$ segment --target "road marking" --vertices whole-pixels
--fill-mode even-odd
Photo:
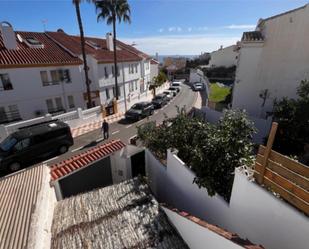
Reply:
[[[124,128],[129,128],[133,125],[129,125]]]
[[[54,157],[48,160],[42,162],[42,163],[46,163],[56,159],[60,157],[59,156],[55,156],[57,157]]]
[[[100,138],[96,140],[97,143],[103,141],[104,139],[105,138]]]
[[[119,130],[112,132],[112,136],[113,135],[120,132]]]
[[[83,148],[83,146],[79,147],[75,149],[71,150],[71,152],[75,152]]]

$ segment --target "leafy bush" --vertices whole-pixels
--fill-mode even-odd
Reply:
[[[285,97],[279,100],[275,100],[272,114],[274,121],[278,122],[279,127],[274,144],[274,149],[284,154],[289,155],[299,155],[303,153],[303,149],[305,145],[309,140],[309,81],[303,80],[297,90],[298,99],[289,99]]]
[[[244,165],[252,165],[252,156],[251,158],[252,145],[251,141],[254,130],[253,125],[247,118],[245,113],[240,111],[226,111],[223,118],[219,121],[218,125],[213,125],[209,123],[205,123],[197,118],[191,118],[187,116],[185,110],[181,110],[176,118],[169,119],[162,125],[158,127],[138,127],[138,135],[145,145],[157,156],[162,160],[166,160],[166,150],[169,148],[174,148],[178,150],[178,156],[195,172],[196,176],[194,182],[200,187],[205,187],[211,196],[217,193],[229,201],[233,181],[233,173],[235,168]]]

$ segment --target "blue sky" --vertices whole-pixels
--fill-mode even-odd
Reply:
[[[129,43],[135,42],[139,48],[150,54],[157,52],[161,54],[199,54],[204,51],[211,51],[216,49],[221,45],[231,45],[241,38],[242,32],[253,29],[260,17],[265,18],[306,4],[309,0],[130,0],[132,24],[118,24],[118,37]],[[51,31],[61,28],[66,32],[72,34],[78,34],[78,28],[74,8],[71,0],[0,0],[0,21],[8,21],[13,25],[15,30],[38,31],[43,31],[43,25],[42,20],[47,20],[46,29]],[[87,35],[98,37],[104,37],[105,33],[111,31],[111,27],[102,22],[97,23],[94,5],[83,3],[81,6],[84,28]]]

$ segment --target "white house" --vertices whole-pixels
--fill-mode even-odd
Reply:
[[[236,74],[232,105],[233,108],[243,108],[247,110],[249,114],[258,117],[265,117],[267,112],[272,110],[274,99],[286,96],[290,98],[297,98],[296,90],[302,80],[309,79],[309,49],[308,45],[309,35],[309,5],[308,4],[299,8],[268,18],[259,20],[256,31],[244,33],[242,38],[240,51]],[[264,99],[260,97],[260,94],[265,95]]]
[[[85,82],[79,37],[66,34],[60,29],[56,32],[26,32],[14,31],[12,25],[3,21],[0,25],[0,123],[6,123],[24,119],[28,119],[48,113],[66,112],[78,108],[85,108],[87,100]],[[118,103],[118,110],[123,111],[137,101],[141,101],[149,98],[148,86],[150,82],[150,57],[132,46],[117,41],[118,80],[120,97]],[[112,110],[112,101],[115,96],[113,45],[112,35],[108,33],[106,39],[86,37],[86,50],[89,73],[92,102],[96,105],[105,105],[108,112]]]
[[[85,104],[82,95],[84,87],[80,71],[81,60],[58,46],[43,33],[31,32],[14,32],[12,26],[8,23],[2,22],[0,26],[0,123],[10,122],[22,119],[27,119],[42,115],[47,112],[51,113],[68,111],[77,107],[84,107]]]
[[[119,106],[122,111],[130,107],[134,101],[140,99],[147,94],[148,86],[150,82],[150,57],[132,46],[126,44],[119,41],[118,40],[116,45],[117,53],[118,77]],[[93,94],[93,99],[96,104],[103,104],[108,107],[112,105],[112,100],[116,97],[115,84],[115,76],[113,50],[113,36],[108,32],[105,39],[89,37],[85,37],[86,43],[86,48],[87,60],[89,68],[89,76],[92,83],[90,87]],[[81,58],[80,39],[79,37],[66,34],[63,30],[59,30],[56,32],[47,32],[47,35],[57,43],[67,49],[72,53]]]
[[[158,76],[159,72],[159,62],[157,60],[153,59],[150,62],[150,79],[151,81],[154,77]]]
[[[218,50],[211,52],[210,56],[211,58],[209,62],[209,67],[230,67],[236,65],[236,64],[238,57],[238,47],[237,45],[233,45],[225,48],[224,49],[222,45]]]

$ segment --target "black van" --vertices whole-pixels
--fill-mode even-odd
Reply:
[[[0,170],[4,170],[12,172],[16,171],[25,166],[27,166],[34,162],[39,158],[43,158],[52,153],[63,153],[67,152],[69,147],[73,145],[74,143],[69,126],[65,123],[57,120],[46,122],[33,125],[21,128],[7,137],[4,141],[0,143]]]

